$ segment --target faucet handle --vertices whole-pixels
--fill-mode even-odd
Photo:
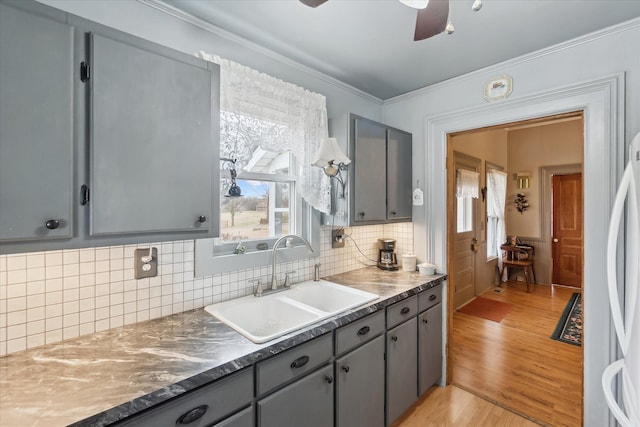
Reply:
[[[295,274],[297,272],[292,270],[292,271],[285,272],[285,277],[284,281],[283,286],[289,286],[290,284],[290,276],[291,274]]]
[[[259,278],[255,278],[257,279],[252,279],[246,280],[250,283],[258,283],[254,292],[254,296],[259,297],[261,297],[263,292],[262,280]]]

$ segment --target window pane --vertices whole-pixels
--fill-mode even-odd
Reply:
[[[496,238],[497,230],[498,218],[491,216],[487,218],[487,257],[489,258],[498,257],[497,246],[497,242]]]
[[[457,203],[457,232],[460,233],[465,232],[472,231],[472,197],[456,197]]]
[[[238,179],[237,184],[241,188],[243,196],[236,198],[224,197],[221,202],[222,209],[220,219],[221,239],[225,242],[254,240],[274,238],[287,233],[293,228],[290,224],[290,213],[289,202],[293,188],[293,183],[288,183]]]

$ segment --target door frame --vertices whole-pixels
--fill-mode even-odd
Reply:
[[[595,80],[563,86],[550,90],[496,103],[469,108],[425,118],[424,131],[424,145],[425,177],[430,187],[425,199],[424,222],[426,226],[425,259],[433,260],[439,268],[446,270],[447,262],[446,210],[447,178],[446,171],[447,135],[451,133],[582,110],[584,114],[584,230],[584,310],[592,321],[585,323],[584,361],[583,402],[584,426],[603,426],[612,424],[601,384],[601,373],[617,356],[615,337],[610,318],[608,305],[601,302],[607,301],[606,272],[602,265],[607,243],[607,228],[602,224],[608,224],[616,189],[622,173],[625,155],[624,130],[624,113],[625,73],[619,73]],[[452,303],[449,290],[445,294],[447,310],[443,320],[447,338],[443,348],[445,354],[443,384],[451,378],[448,346],[451,341]],[[622,270],[622,261],[617,267]]]

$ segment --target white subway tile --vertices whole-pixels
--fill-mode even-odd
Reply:
[[[27,348],[26,343],[26,338],[24,337],[23,337],[15,339],[11,339],[6,342],[7,352],[8,354],[17,352],[25,350]]]
[[[45,265],[46,267],[55,266],[61,266],[63,263],[62,251],[50,251],[45,253]]]
[[[45,344],[45,333],[40,333],[38,334],[30,334],[26,337],[27,343],[27,348],[34,348],[42,346]]]

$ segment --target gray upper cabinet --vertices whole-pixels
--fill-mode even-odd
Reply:
[[[387,216],[386,201],[386,135],[387,131],[385,126],[369,120],[353,118],[353,124],[355,137],[353,141],[353,150],[354,156],[350,167],[354,169],[354,191],[350,192],[354,201],[352,217],[353,224],[360,222],[368,223],[372,221],[384,222]]]
[[[352,161],[345,174],[346,186],[344,199],[340,197],[341,191],[333,180],[333,211],[331,215],[323,215],[323,225],[349,226],[412,221],[412,135],[408,133],[353,114],[344,117],[330,121],[330,132],[337,140]]]
[[[73,235],[74,219],[72,205],[73,155],[73,57],[74,51],[73,28],[65,23],[62,17],[34,14],[0,3],[0,242],[24,242],[68,238]]]
[[[219,174],[219,66],[203,60],[66,13],[34,1],[0,0],[0,254],[213,237],[218,236]]]
[[[412,135],[405,132],[389,128],[387,134],[387,219],[394,221],[411,221],[412,217],[412,145]]]
[[[212,199],[213,195],[212,162],[218,158],[211,145],[211,74],[208,69],[165,55],[164,49],[135,45],[92,34],[91,39],[92,62],[91,67],[91,235],[97,235],[196,230],[208,230],[213,221]]]

